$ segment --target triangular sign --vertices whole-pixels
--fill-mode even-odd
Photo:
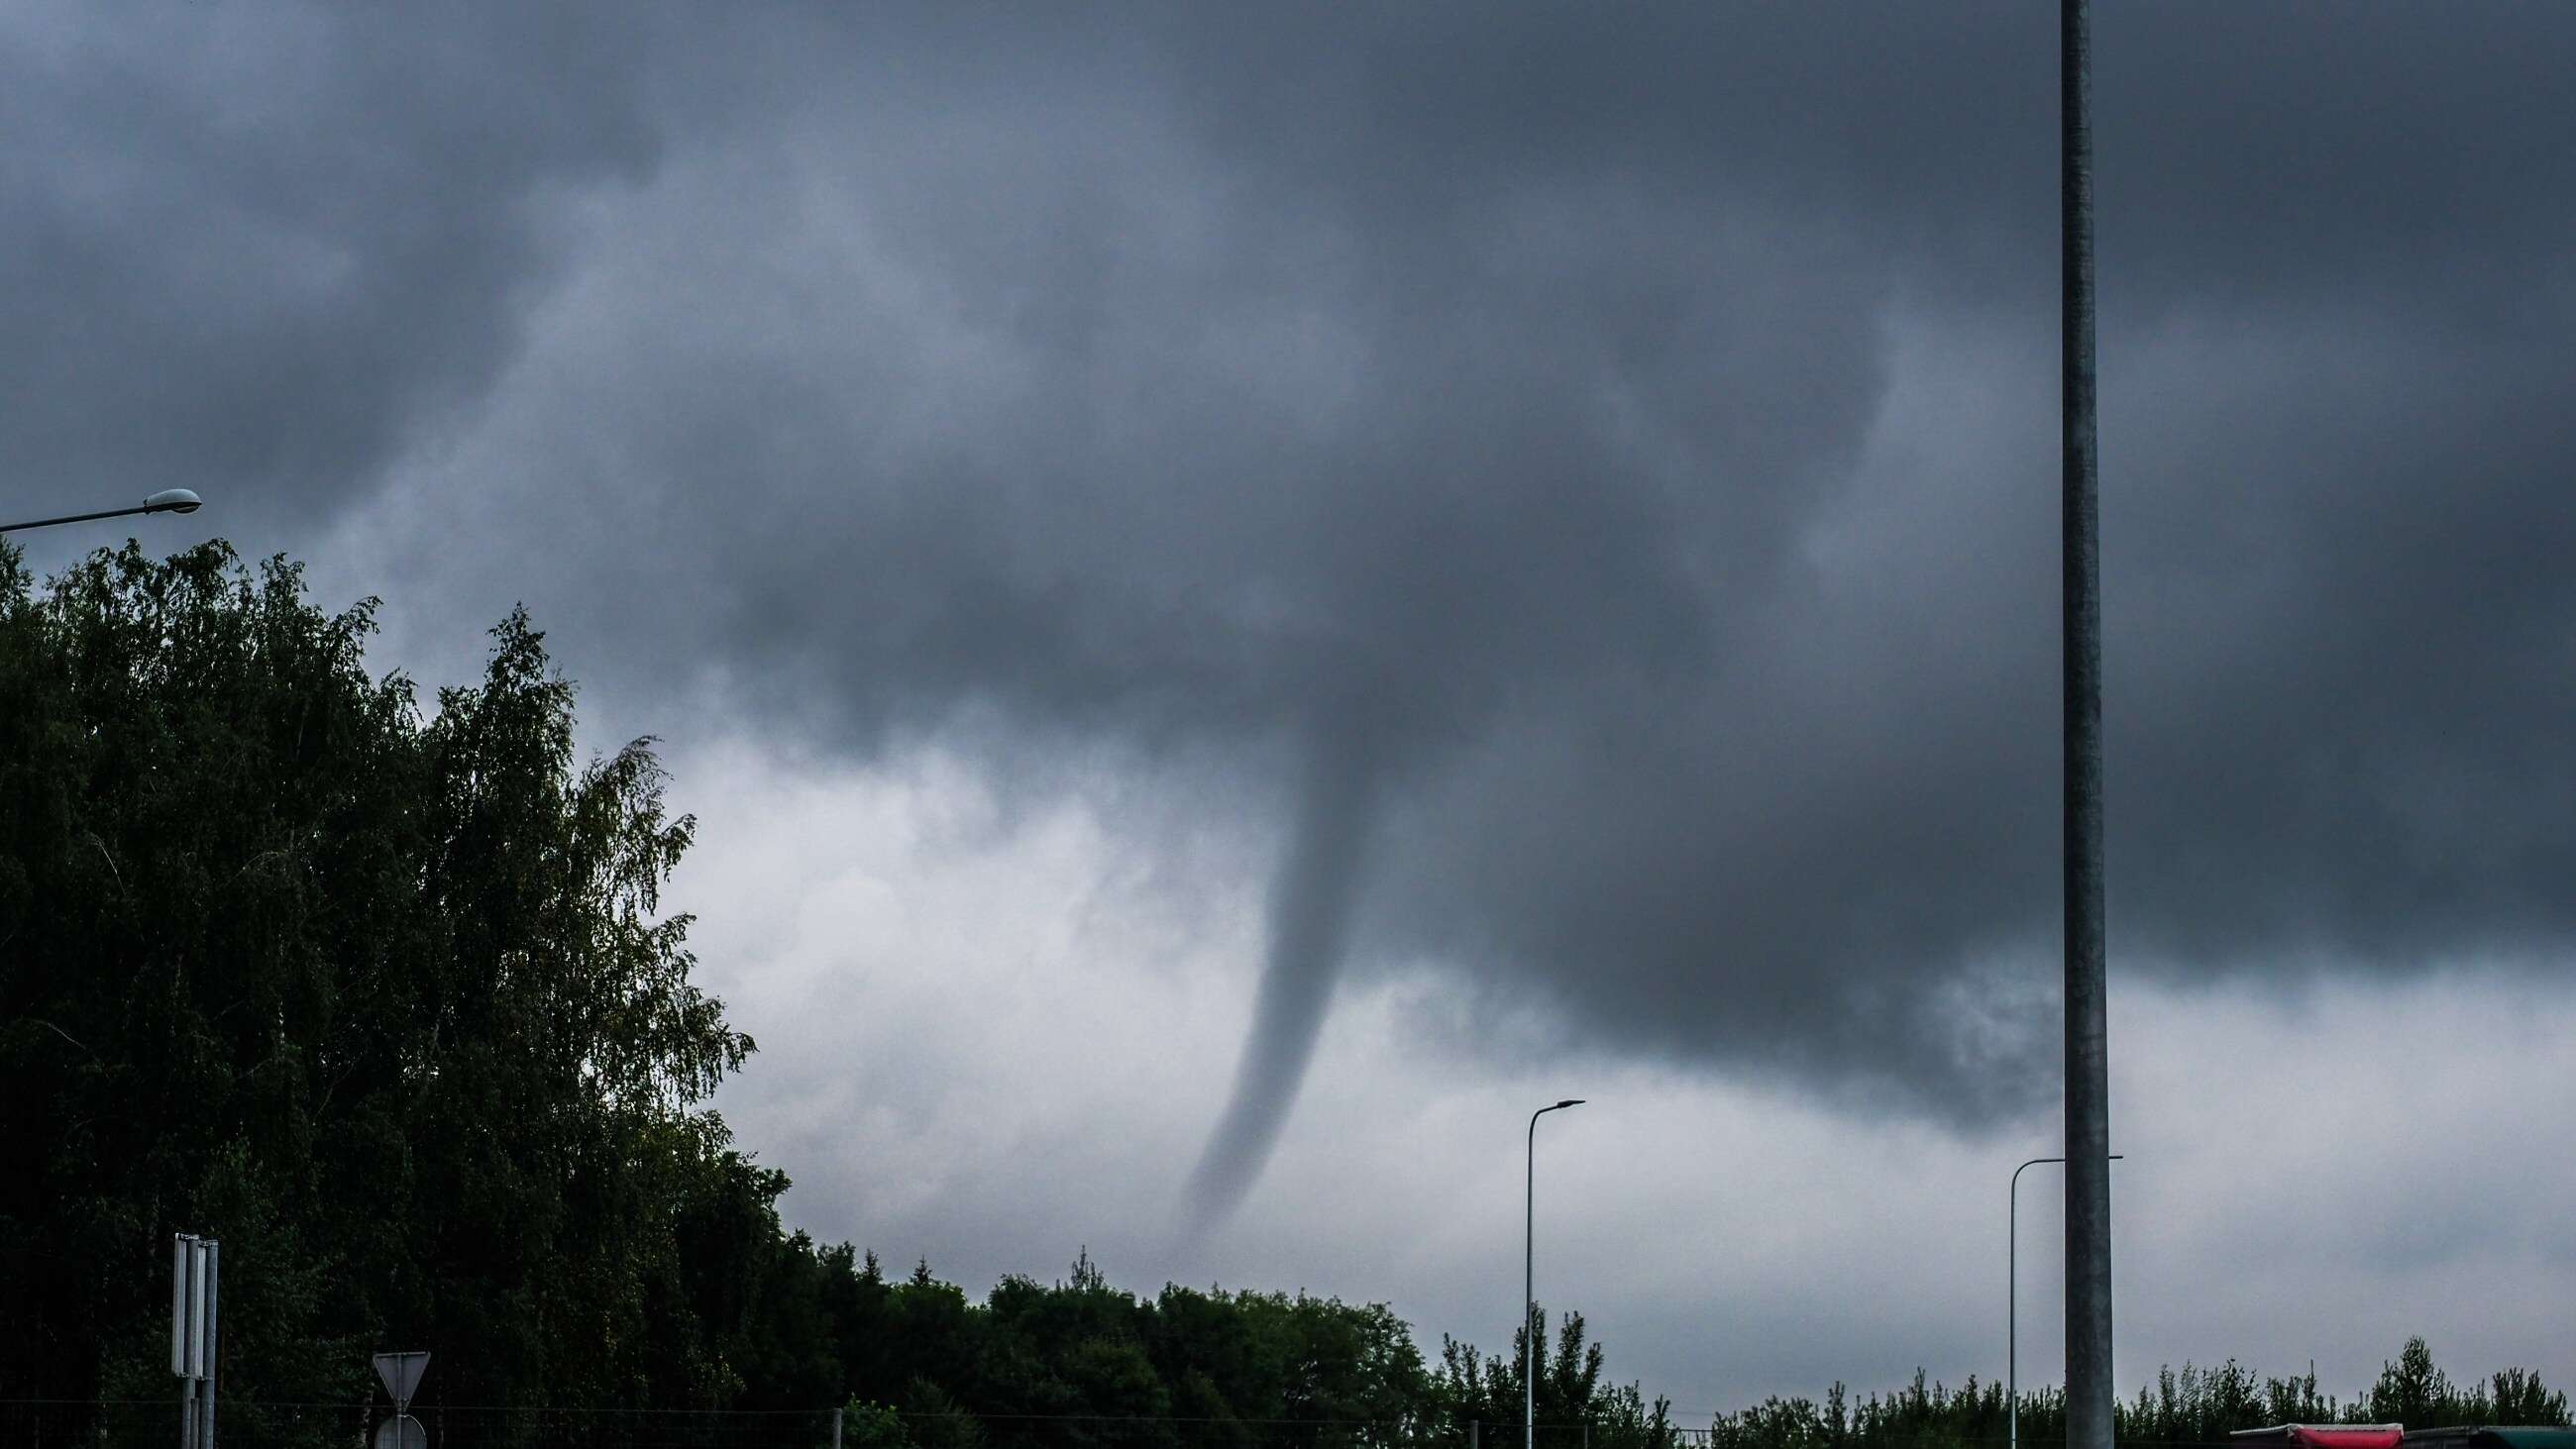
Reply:
[[[429,1355],[427,1351],[378,1353],[373,1356],[375,1370],[396,1404],[405,1404],[410,1400],[425,1370]]]

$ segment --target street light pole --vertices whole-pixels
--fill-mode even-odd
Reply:
[[[195,492],[181,487],[153,493],[139,506],[4,524],[0,524],[0,533],[141,514],[168,512],[182,514],[192,513],[202,507],[202,500]]]
[[[1524,1385],[1525,1389],[1525,1449],[1534,1449],[1534,1371],[1537,1330],[1534,1325],[1534,1288],[1532,1274],[1534,1258],[1534,1135],[1538,1118],[1546,1113],[1582,1105],[1585,1099],[1566,1099],[1534,1112],[1529,1122],[1525,1192]]]
[[[2017,1416],[2018,1401],[2017,1386],[2017,1186],[2019,1174],[2029,1166],[2065,1162],[2063,1157],[2043,1157],[2025,1161],[2013,1171],[2008,1191],[2008,1449],[2018,1449]],[[2108,1161],[2122,1160],[2123,1154],[2109,1154]]]

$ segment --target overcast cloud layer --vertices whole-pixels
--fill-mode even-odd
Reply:
[[[1234,1220],[1194,1246],[1168,1233],[1171,1185],[1196,1150],[1256,985],[1241,967],[1261,947],[1265,860],[1216,831],[1188,830],[1105,783],[1014,812],[959,759],[930,752],[888,769],[780,765],[762,750],[732,744],[675,760],[710,842],[683,870],[679,893],[702,904],[707,977],[764,1050],[720,1098],[730,1120],[798,1181],[784,1205],[797,1226],[980,1289],[1009,1272],[1057,1280],[1083,1245],[1122,1288],[1218,1282],[1390,1302],[1434,1349],[1445,1332],[1496,1350],[1515,1324],[1522,1281],[1523,1130],[1532,1107],[1573,1095],[1589,1104],[1543,1120],[1536,1146],[1535,1285],[1544,1304],[1584,1311],[1617,1377],[1672,1396],[1686,1427],[1769,1394],[1888,1391],[1920,1368],[1951,1385],[2004,1372],[2007,1187],[2017,1162],[2061,1150],[2052,1114],[1965,1141],[1929,1123],[1832,1111],[1789,1092],[1597,1051],[1547,1049],[1538,1013],[1480,1026],[1437,977],[1347,989],[1274,1160]],[[2576,1380],[2564,1305],[2576,1288],[2576,1156],[2567,1153],[2564,1103],[2576,1096],[2576,994],[2490,973],[2449,971],[2402,983],[2119,987],[2113,997],[2117,1382],[2131,1394],[2162,1364],[2238,1360],[2272,1376],[2318,1368],[2322,1389],[2349,1399],[2416,1333],[2456,1377],[2520,1363],[2557,1385]],[[2057,1382],[2062,1361],[2059,1181],[2045,1166],[2024,1173],[2019,1192],[2020,1381]]]
[[[1597,7],[1391,6],[670,11],[173,6],[138,17],[24,6],[0,24],[0,450],[15,499],[76,504],[185,481],[245,548],[317,551],[323,579],[412,609],[411,658],[471,658],[463,633],[526,598],[618,734],[712,721],[859,763],[941,749],[1033,802],[1104,770],[1270,845],[1261,1017],[1197,1199],[1212,1220],[1255,1182],[1338,984],[1438,980],[1485,1029],[1963,1126],[2021,1119],[2053,1095],[2057,843],[2054,13],[2045,4]],[[2576,584],[2568,390],[2574,13],[2557,6],[2106,6],[2096,34],[2111,918],[2115,970],[2172,985],[2488,967],[2562,980],[2576,918]]]

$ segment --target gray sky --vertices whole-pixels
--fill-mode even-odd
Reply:
[[[1998,1184],[2055,1133],[2055,7],[1835,5],[564,9],[17,6],[0,21],[0,458],[31,508],[195,485],[209,511],[147,529],[309,557],[323,597],[386,596],[385,663],[458,678],[498,613],[524,598],[582,683],[593,738],[659,733],[706,828],[676,902],[701,914],[706,973],[766,1049],[725,1101],[745,1140],[797,1177],[792,1219],[966,1276],[1055,1271],[1087,1240],[1122,1283],[1219,1279],[1389,1298],[1422,1328],[1497,1342],[1511,1322],[1509,1189],[1524,1099],[1599,1098],[1561,1122],[1566,1283],[1629,1372],[1698,1409],[1766,1389],[1993,1371]],[[2554,1309],[2576,1289],[2576,1238],[2524,1184],[2565,1167],[2576,899],[2576,585],[2568,413],[2573,16],[2553,6],[2106,6],[2096,57],[2110,855],[2124,1377],[2185,1356],[2318,1366],[2346,1392],[2420,1329],[2456,1373],[2525,1362],[2576,1380]],[[2036,1296],[2024,1342],[2045,1378],[2054,1299]]]

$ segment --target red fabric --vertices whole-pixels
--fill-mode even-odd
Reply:
[[[2392,1428],[2334,1428],[2299,1426],[2292,1429],[2290,1437],[2293,1443],[2321,1449],[2398,1449],[2403,1431]]]

